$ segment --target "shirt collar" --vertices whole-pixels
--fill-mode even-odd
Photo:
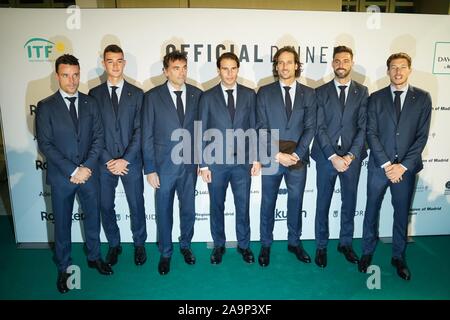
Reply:
[[[350,85],[351,83],[351,81],[350,79],[347,83],[343,84],[339,83],[336,79],[335,77],[334,82],[334,84],[337,89],[339,89],[339,86],[347,86],[346,90]]]
[[[291,88],[296,88],[297,81],[295,81],[290,85],[288,86]],[[282,89],[286,86],[288,85],[284,84],[280,79],[279,81],[280,86]]]
[[[228,88],[223,85],[221,81],[220,85],[222,89],[222,91],[226,92],[226,90],[233,90],[233,94],[234,93],[238,92],[236,91],[237,89],[237,84],[236,82],[232,88]]]
[[[409,88],[409,84],[407,83],[403,88],[399,89],[398,89],[393,85],[391,83],[390,88],[392,95],[394,95],[394,92],[397,91],[407,92]]]
[[[170,92],[171,93],[173,93],[175,91],[183,91],[185,94],[186,90],[186,86],[184,83],[182,86],[180,89],[180,90],[174,88],[170,82],[171,81],[167,81],[167,85]]]
[[[77,90],[76,93],[72,95],[70,95],[64,91],[60,88],[59,91],[64,100],[66,101],[65,97],[66,98],[67,97],[71,98],[69,97],[76,97],[78,101],[78,99],[79,94]]]
[[[121,79],[118,83],[114,85],[110,82],[107,79],[107,84],[108,88],[111,88],[111,86],[115,86],[118,87],[119,90],[122,89],[122,88],[124,84],[124,79]]]

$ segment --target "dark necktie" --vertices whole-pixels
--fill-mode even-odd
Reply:
[[[177,97],[176,100],[176,105],[178,117],[181,125],[183,125],[184,121],[184,108],[182,98],[182,91],[174,91]]]
[[[397,122],[398,122],[400,117],[401,111],[401,102],[400,95],[404,92],[402,91],[394,91],[395,96],[394,100],[394,104],[396,115]]]
[[[285,86],[283,87],[285,90],[285,103],[287,119],[289,120],[292,112],[292,104],[291,97],[289,91],[292,88],[289,86]]]
[[[111,86],[112,91],[111,95],[111,99],[113,107],[114,112],[116,117],[118,116],[118,109],[119,105],[118,98],[116,91],[119,88],[116,86]]]
[[[345,104],[345,88],[346,90],[347,86],[338,86],[340,90],[339,97],[340,102],[341,106],[341,110],[342,114],[344,112]]]
[[[234,121],[235,109],[235,105],[233,93],[233,89],[228,89],[230,90],[226,90],[227,94],[228,94],[227,105],[230,115],[232,122]]]
[[[76,111],[75,102],[77,98],[75,97],[66,97],[64,98],[70,101],[69,111],[73,122],[76,130],[78,133],[78,120]]]

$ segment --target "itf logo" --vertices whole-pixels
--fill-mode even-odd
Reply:
[[[36,62],[45,61],[49,61],[50,58],[53,52],[57,51],[55,52],[62,54],[65,49],[64,43],[60,42],[55,43],[49,40],[42,38],[31,38],[24,44],[24,48],[25,48],[28,61]]]

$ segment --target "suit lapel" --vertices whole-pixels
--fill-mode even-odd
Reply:
[[[218,108],[217,112],[220,112],[221,114],[225,114],[225,116],[232,128],[233,124],[230,113],[228,109],[227,102],[225,101],[225,97],[223,93],[220,83],[215,87],[214,92],[214,97],[217,103]],[[235,108],[237,111],[237,106],[236,104]],[[236,113],[235,111],[235,115],[236,117]]]
[[[58,109],[58,113],[61,114],[62,118],[63,118],[63,122],[68,123],[69,123],[73,130],[76,135],[77,131],[73,122],[68,108],[62,96],[58,90],[55,94],[56,96],[56,105]],[[80,98],[81,100],[81,95],[79,92],[78,111],[78,120],[80,119],[80,107],[81,103]],[[79,121],[78,121],[78,125],[81,122]]]
[[[186,100],[185,113],[183,126],[184,128],[185,124],[190,123],[196,120],[195,107],[194,109],[195,104],[194,103],[195,97],[191,89],[188,84],[184,84],[186,85]]]
[[[416,100],[414,88],[413,88],[410,84],[402,107],[401,110],[400,116],[399,123],[405,121],[408,115],[409,114],[413,112],[414,105]]]
[[[294,101],[292,111],[291,116],[288,122],[289,125],[290,121],[291,123],[295,110],[300,109],[303,103],[303,97],[304,93],[302,89],[301,88],[300,84],[296,81],[296,89]],[[286,119],[287,119],[287,115],[286,115]],[[285,113],[286,114],[286,111]]]
[[[163,106],[171,116],[172,118],[176,119],[177,123],[179,123],[181,127],[183,124],[180,123],[177,112],[176,111],[176,107],[173,101],[167,85],[167,80],[166,83],[162,85],[160,93],[161,98],[163,102]],[[188,97],[187,94],[186,97]]]
[[[350,107],[354,107],[353,106],[359,93],[353,81],[351,81],[348,92],[345,105],[344,112]]]
[[[130,91],[130,87],[128,83],[124,80],[124,84],[122,88],[121,95],[119,98],[119,107],[118,109],[119,119],[123,113],[127,111],[127,107],[129,104],[129,102],[132,97],[132,92]]]
[[[343,113],[342,117],[349,114],[352,115],[354,112],[355,108],[357,105],[356,103],[360,94],[360,92],[356,86],[353,80],[352,80],[350,84],[344,110],[344,115]]]
[[[331,102],[332,109],[332,113],[340,119],[344,116],[343,115],[341,111],[341,105],[334,82],[334,80],[329,81],[328,90],[328,95]]]
[[[237,96],[235,110],[234,121],[233,126],[234,128],[234,123],[237,123],[236,120],[239,116],[245,112],[245,108],[244,101],[242,94],[243,93],[242,88],[238,83],[236,88],[237,92],[236,91]]]
[[[103,115],[108,117],[111,121],[115,121],[116,119],[114,112],[110,95],[108,88],[107,82],[104,82],[102,86],[103,103],[103,107],[105,110],[104,109]]]
[[[275,101],[273,101],[273,106],[269,106],[272,108],[279,108],[285,123],[289,122],[288,121],[286,113],[286,109],[283,96],[284,92],[281,90],[285,90],[280,86],[280,81],[276,81],[273,86],[272,88],[273,92],[272,96]],[[274,110],[274,112],[278,112],[276,111]]]
[[[388,109],[387,111],[389,115],[389,116],[395,125],[397,125],[396,114],[395,108],[393,100],[392,95],[390,88],[390,86],[389,86],[384,89],[384,95],[385,103]]]

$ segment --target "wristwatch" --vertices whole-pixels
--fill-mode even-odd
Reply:
[[[350,157],[352,161],[356,159],[356,158],[352,153],[348,153],[348,154]]]

